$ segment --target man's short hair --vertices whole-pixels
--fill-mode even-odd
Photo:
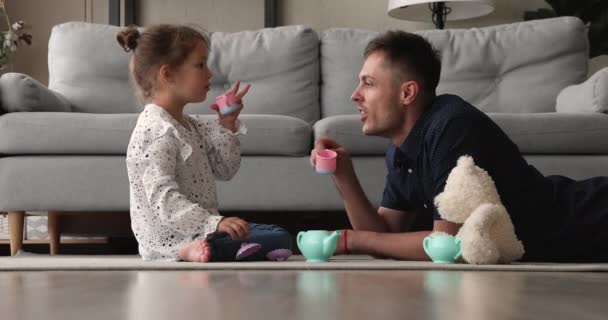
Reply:
[[[425,39],[419,35],[397,30],[393,30],[382,33],[370,41],[365,49],[364,55],[366,58],[374,52],[379,51],[383,51],[387,60],[393,67],[397,67],[401,75],[402,79],[406,76],[410,77],[419,82],[422,91],[430,97],[434,97],[437,85],[438,85],[441,71],[441,60],[439,52]]]

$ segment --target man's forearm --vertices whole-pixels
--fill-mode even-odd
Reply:
[[[399,233],[381,233],[365,231],[348,231],[348,246],[349,252],[354,253],[365,254],[403,260],[427,261],[431,259],[425,253],[422,245],[424,237],[428,236],[433,231],[426,231]]]
[[[337,188],[340,193],[351,224],[355,230],[363,230],[381,232],[388,232],[388,226],[382,217],[378,214],[376,209],[372,206],[364,192],[354,172],[351,176],[336,178],[333,178]]]

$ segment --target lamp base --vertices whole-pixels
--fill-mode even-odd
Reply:
[[[435,25],[437,29],[444,29],[447,15],[451,12],[451,8],[447,6],[445,2],[441,1],[442,2],[435,2],[429,3],[429,8],[432,13],[432,20]]]

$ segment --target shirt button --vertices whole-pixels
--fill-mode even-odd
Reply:
[[[410,168],[408,168],[408,173],[412,173],[414,171]]]

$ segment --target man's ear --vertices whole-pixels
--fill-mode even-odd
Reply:
[[[411,104],[417,99],[420,89],[418,82],[414,81],[405,81],[407,82],[403,82],[400,88],[400,97],[401,103],[405,105],[409,105]]]

